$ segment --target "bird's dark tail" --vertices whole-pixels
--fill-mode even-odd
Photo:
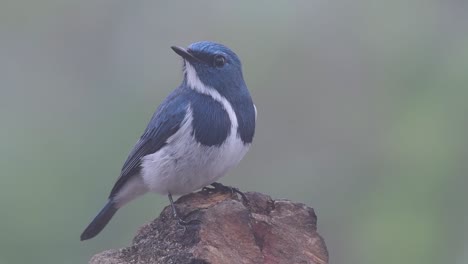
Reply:
[[[118,209],[115,205],[115,203],[110,198],[106,204],[96,216],[88,226],[83,232],[80,237],[81,241],[90,239],[94,237],[102,231],[103,229],[108,223],[113,216],[117,211]]]

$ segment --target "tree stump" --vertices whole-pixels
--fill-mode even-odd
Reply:
[[[170,206],[166,207],[158,218],[140,228],[133,240],[133,244],[129,247],[116,250],[108,250],[96,255],[90,260],[90,264],[146,264],[153,263],[196,264],[207,264],[240,263],[244,264],[273,263],[295,263],[328,264],[328,252],[323,239],[317,232],[317,218],[313,209],[301,203],[296,203],[286,200],[274,200],[269,196],[260,193],[246,192],[247,202],[229,190],[204,190],[183,196],[177,200],[176,205],[180,215],[185,217],[186,221],[199,220],[199,223],[187,226],[182,226],[173,218]]]

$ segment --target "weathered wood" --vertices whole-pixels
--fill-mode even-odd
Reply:
[[[184,227],[180,226],[172,216],[171,207],[166,207],[158,218],[145,225],[137,232],[132,246],[117,250],[108,250],[96,255],[91,259],[90,264],[118,264],[137,263],[141,264],[158,263],[192,264],[211,263],[215,264],[232,263],[254,264],[261,263],[295,263],[328,264],[328,255],[326,246],[322,238],[316,231],[317,218],[313,209],[302,204],[284,200],[272,200],[269,196],[258,193],[245,193],[248,199],[248,204],[229,191],[202,191],[181,197],[176,203],[181,216],[186,215],[185,220],[200,220],[199,224]]]

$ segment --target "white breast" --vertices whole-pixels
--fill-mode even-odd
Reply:
[[[231,133],[224,143],[221,147],[213,146],[204,146],[197,142],[191,133],[192,129],[192,123],[193,117],[190,107],[179,131],[168,139],[168,144],[157,152],[144,157],[142,164],[142,175],[145,184],[150,191],[165,194],[169,193],[174,194],[186,194],[208,185],[216,181],[227,173],[227,171],[237,165],[249,149],[249,145],[244,145],[236,133]]]
[[[228,137],[221,147],[215,146],[204,146],[197,142],[192,134],[192,124],[193,118],[190,106],[188,107],[186,116],[179,130],[167,140],[167,145],[154,154],[148,155],[143,158],[142,167],[142,173],[143,181],[150,191],[165,194],[169,193],[174,194],[185,194],[201,188],[214,182],[226,174],[228,170],[236,166],[248,151],[250,144],[244,144],[238,135],[237,131],[238,127],[238,121],[232,106],[227,99],[220,94],[217,90],[211,87],[204,85],[198,77],[194,68],[186,61],[186,74],[188,85],[197,92],[208,95],[221,104],[229,116],[231,125],[230,132]]]

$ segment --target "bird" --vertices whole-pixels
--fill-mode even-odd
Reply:
[[[201,41],[190,44],[186,49],[178,46],[171,46],[172,50],[183,59],[183,82],[167,96],[155,111],[143,133],[130,152],[112,189],[105,205],[81,234],[80,240],[88,240],[100,233],[118,210],[131,201],[149,192],[168,196],[174,216],[180,224],[189,224],[178,216],[172,195],[183,195],[208,186],[225,186],[216,182],[238,164],[248,151],[254,138],[257,115],[257,110],[243,77],[241,61],[237,55],[225,45],[209,41]]]

